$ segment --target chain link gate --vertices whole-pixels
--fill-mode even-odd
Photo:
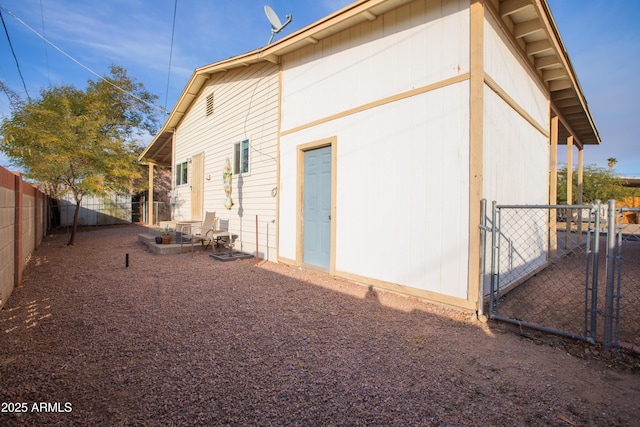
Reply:
[[[605,257],[601,256],[600,230],[603,213],[599,205],[543,205],[537,206],[497,205],[494,201],[489,226],[481,226],[485,232],[490,232],[488,245],[491,249],[486,258],[490,274],[485,276],[485,299],[488,295],[489,317],[527,327],[587,341],[592,343],[604,335],[598,321],[599,307],[603,307],[603,298],[598,293],[599,278],[605,270]]]
[[[640,208],[631,208],[621,207],[616,209],[615,253],[613,258],[615,262],[614,275],[610,286],[613,291],[613,298],[615,302],[612,337],[612,342],[628,348],[640,349]]]
[[[490,318],[590,342],[601,342],[607,348],[614,347],[640,348],[640,208],[616,207],[616,200],[610,200],[602,206],[598,200],[595,205],[498,205],[494,202],[489,216],[483,199],[481,224],[482,238],[482,288],[480,305],[484,311],[487,307]]]

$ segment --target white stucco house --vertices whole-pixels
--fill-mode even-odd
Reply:
[[[470,310],[477,309],[480,291],[480,207],[482,198],[507,203],[547,204],[555,201],[557,144],[577,147],[580,167],[583,146],[600,143],[598,131],[545,0],[359,0],[327,17],[262,48],[196,70],[163,127],[139,158],[150,163],[174,167],[175,219],[200,219],[205,211],[215,210],[224,218],[221,172],[225,158],[233,159],[235,205],[232,211],[231,229],[239,234],[243,250],[255,252],[255,215],[259,217],[260,255],[272,261],[321,270],[333,275]]]

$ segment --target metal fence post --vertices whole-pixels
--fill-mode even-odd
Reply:
[[[615,320],[614,336],[613,341],[615,346],[619,346],[619,333],[621,310],[620,304],[621,296],[622,266],[622,253],[623,229],[616,229],[617,244],[617,248],[615,260],[616,262],[616,284],[616,297]],[[621,214],[615,218],[620,218],[620,226],[623,227],[622,224],[623,209],[616,210]]]
[[[486,259],[485,257],[486,253],[486,233],[487,229],[486,224],[486,199],[481,199],[481,203],[480,234],[480,266],[479,285],[478,314],[478,318],[484,314],[484,282]]]
[[[497,232],[496,220],[497,214],[497,204],[494,200],[492,203],[492,210],[491,227],[492,231],[491,242],[491,272],[490,283],[489,316],[491,317],[495,314],[496,306],[495,295],[497,291],[497,285],[498,287],[497,278],[496,264]]]
[[[613,306],[614,294],[615,261],[616,255],[615,251],[616,245],[615,231],[616,219],[616,201],[611,198],[608,202],[607,216],[608,215],[606,262],[606,280],[605,303],[604,334],[604,344],[605,348],[610,348],[612,344]]]
[[[157,224],[159,224],[159,202],[154,202],[154,225]]]
[[[594,208],[594,221],[593,225],[594,231],[593,236],[592,265],[592,285],[590,315],[591,313],[591,325],[590,336],[595,342],[597,333],[597,303],[598,281],[598,272],[599,250],[600,228],[600,200],[596,200]]]
[[[148,224],[148,212],[149,214],[148,208],[149,210],[148,204],[149,206],[148,201],[146,201],[144,202],[143,213],[143,222],[144,224]],[[148,225],[152,225],[154,224],[150,224]]]

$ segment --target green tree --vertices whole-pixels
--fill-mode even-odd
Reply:
[[[89,81],[86,90],[81,90],[69,85],[64,85],[41,90],[40,98],[16,104],[10,118],[4,120],[0,123],[1,151],[24,172],[25,177],[43,185],[54,198],[70,192],[77,203],[69,245],[74,244],[79,212],[82,200],[87,195],[103,196],[131,192],[133,180],[140,176],[140,167],[136,164],[137,155],[143,147],[138,139],[146,132],[155,133],[158,123],[152,104],[158,98],[146,91],[142,85],[129,77],[124,69],[115,65],[110,68],[111,77],[95,81]]]
[[[624,186],[625,181],[615,175],[611,169],[603,168],[596,165],[588,165],[583,172],[583,203],[591,204],[597,200],[605,202],[609,199],[615,199],[619,200],[632,194],[631,190]],[[558,203],[563,204],[567,203],[566,197],[567,191],[567,167],[558,170],[558,183],[557,187]],[[574,170],[572,186],[573,204],[577,203],[578,192],[577,179],[578,172]]]

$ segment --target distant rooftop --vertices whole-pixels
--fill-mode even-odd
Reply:
[[[635,188],[640,188],[640,178],[638,177],[619,177],[622,179],[626,182],[625,186]]]

